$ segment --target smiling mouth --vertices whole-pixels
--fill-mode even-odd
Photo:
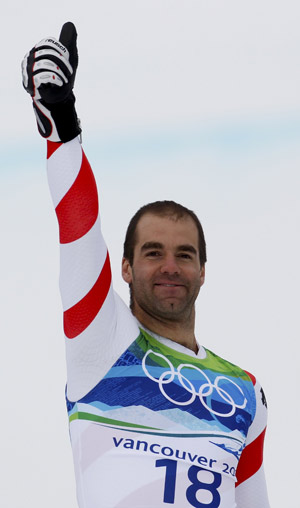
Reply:
[[[181,287],[184,286],[180,284],[176,284],[162,283],[156,283],[155,286],[171,287]]]

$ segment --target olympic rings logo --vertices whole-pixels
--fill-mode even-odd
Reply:
[[[149,349],[143,358],[142,365],[144,371],[148,378],[157,383],[162,394],[168,400],[172,403],[182,406],[186,406],[194,402],[197,396],[204,407],[214,415],[224,417],[230,417],[235,413],[236,409],[243,409],[246,407],[247,401],[240,386],[238,385],[231,379],[221,375],[216,377],[213,384],[203,370],[194,365],[188,364],[180,364],[176,371],[171,361],[162,354]],[[174,400],[166,393],[165,386],[173,382],[176,377],[181,385],[190,395],[190,398],[185,401]],[[146,364],[146,359],[151,354],[162,359],[166,362],[168,369],[161,373],[159,379],[151,375]],[[209,406],[205,399],[211,396],[215,389],[221,399],[229,405],[229,412],[223,413],[216,411]],[[206,382],[201,385],[198,391],[189,379],[181,373],[184,368],[192,369],[195,370],[201,374]],[[236,387],[244,399],[243,404],[237,404],[229,393],[225,389],[220,387],[219,383],[222,379]]]

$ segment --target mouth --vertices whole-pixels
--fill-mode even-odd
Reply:
[[[155,283],[154,286],[165,287],[170,288],[174,288],[183,287],[183,284],[167,283]]]

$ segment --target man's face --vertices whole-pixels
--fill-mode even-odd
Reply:
[[[204,267],[200,266],[198,242],[198,230],[192,218],[188,216],[178,219],[169,216],[163,217],[148,213],[139,220],[137,227],[133,263],[131,267],[127,259],[123,259],[122,272],[124,280],[131,285],[133,300],[133,313],[138,317],[145,313],[155,318],[181,322],[192,318],[194,314],[194,304],[201,286],[204,282]]]

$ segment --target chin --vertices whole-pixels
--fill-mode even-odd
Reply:
[[[164,307],[156,308],[156,315],[159,317],[166,318],[172,320],[173,320],[184,317],[187,314],[186,309],[179,308],[174,304],[170,304]]]

